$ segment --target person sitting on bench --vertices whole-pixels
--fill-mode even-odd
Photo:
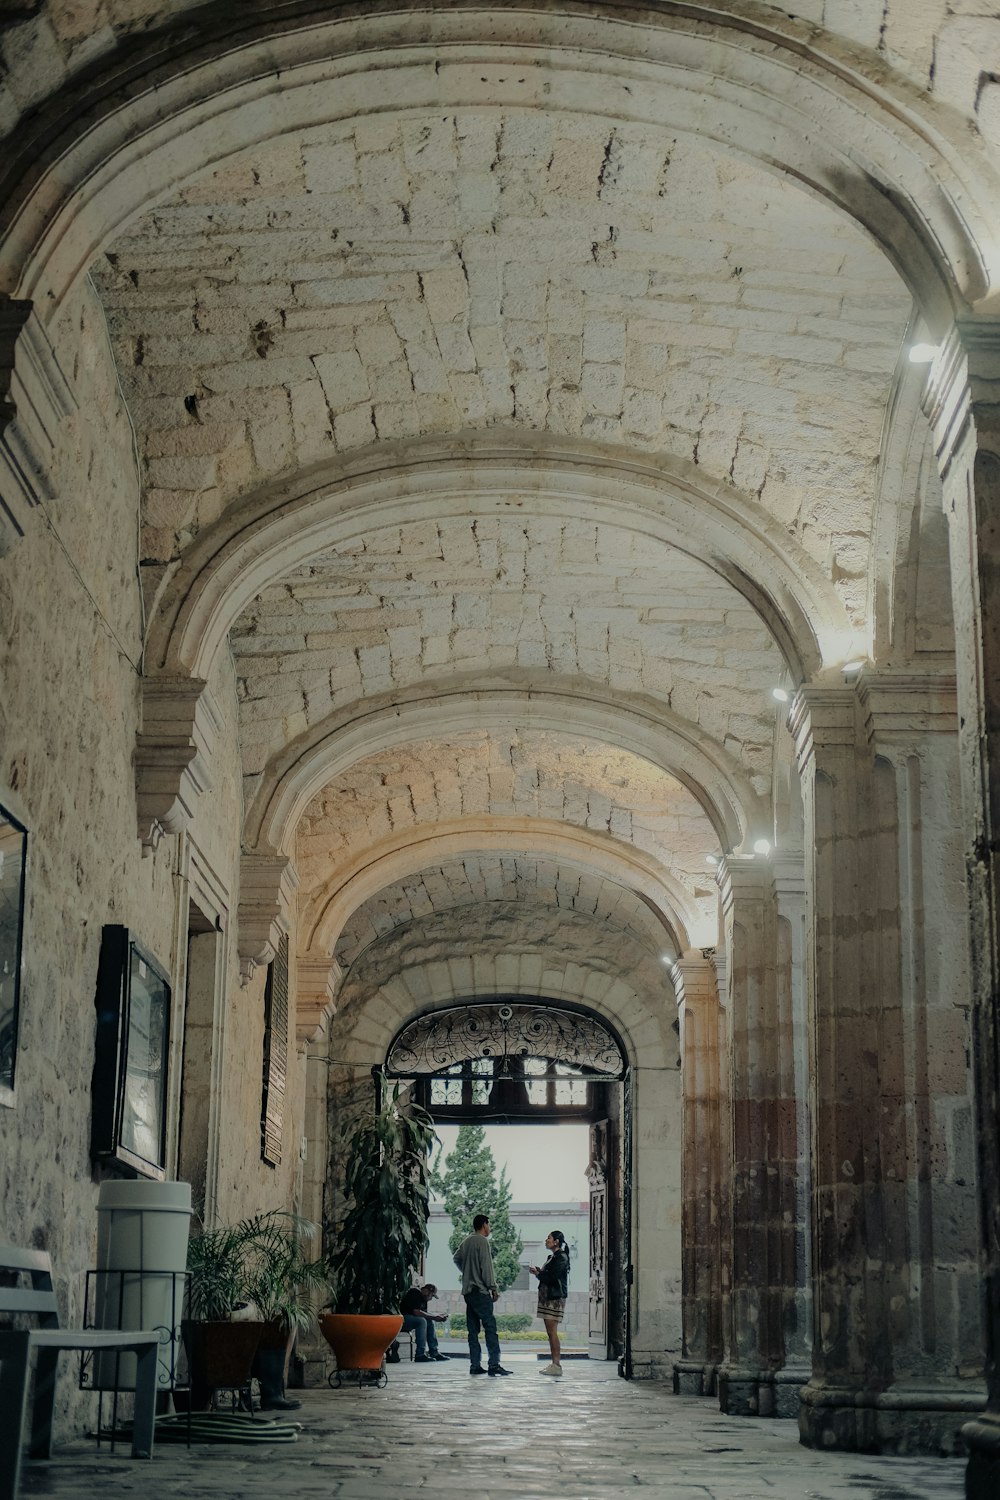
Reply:
[[[445,1321],[445,1314],[432,1314],[427,1311],[427,1302],[437,1296],[437,1288],[432,1284],[426,1284],[421,1287],[410,1288],[401,1299],[400,1310],[403,1315],[403,1331],[414,1331],[416,1338],[416,1349],[415,1362],[446,1361],[449,1357],[439,1351],[435,1323]]]

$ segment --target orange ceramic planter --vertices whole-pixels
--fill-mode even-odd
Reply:
[[[402,1328],[403,1315],[368,1315],[327,1313],[320,1316],[320,1327],[336,1358],[338,1370],[381,1370],[384,1354]]]

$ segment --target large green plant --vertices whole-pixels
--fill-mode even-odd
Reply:
[[[344,1188],[349,1205],[342,1221],[335,1226],[335,1243],[328,1259],[338,1312],[385,1313],[398,1311],[401,1298],[411,1284],[428,1244],[427,1227],[429,1208],[428,1169],[434,1131],[432,1118],[416,1104],[401,1105],[398,1085],[379,1110],[346,1131],[343,1138],[347,1153]]]
[[[311,1320],[310,1288],[325,1285],[327,1277],[325,1261],[307,1261],[302,1246],[315,1232],[315,1226],[295,1215],[276,1210],[246,1218],[236,1224],[207,1231],[189,1241],[187,1264],[189,1273],[189,1315],[197,1321],[225,1321],[238,1309],[253,1304],[262,1320],[279,1320],[288,1328],[306,1328]]]

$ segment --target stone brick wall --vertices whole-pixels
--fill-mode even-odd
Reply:
[[[124,923],[161,964],[174,986],[174,1068],[180,1068],[188,894],[178,840],[167,838],[144,857],[138,834],[133,760],[140,715],[141,612],[138,576],[138,493],[131,434],[120,400],[103,319],[91,289],[85,287],[55,331],[54,346],[80,405],[61,427],[53,465],[54,500],[32,512],[29,531],[0,562],[0,649],[4,684],[0,698],[0,801],[28,826],[29,846],[20,1026],[14,1107],[0,1107],[0,1185],[4,1238],[51,1252],[63,1316],[79,1325],[83,1313],[84,1271],[95,1263],[98,1185],[108,1171],[90,1160],[91,1080],[94,1058],[95,990],[102,926]],[[240,988],[232,919],[226,925],[225,999],[228,1035],[219,1119],[225,1150],[218,1206],[222,1218],[293,1204],[299,1168],[303,1065],[292,1042],[285,1160],[276,1171],[262,1165],[259,1146],[262,1040],[262,975],[248,992]],[[220,709],[221,733],[210,773],[213,784],[187,837],[234,917],[239,891],[239,831],[232,810],[240,806],[237,706],[231,662],[223,658],[211,685]],[[60,1381],[60,1413],[90,1412],[91,1400],[77,1395],[69,1360]],[[178,1118],[168,1118],[169,1151],[174,1149]]]
[[[84,1271],[95,1262],[97,1181],[103,1174],[90,1161],[91,1074],[94,1060],[95,990],[102,926],[110,922],[128,925],[169,971],[173,956],[172,850],[165,846],[152,858],[143,859],[137,833],[132,759],[139,712],[138,669],[141,645],[137,574],[137,486],[128,425],[118,397],[104,328],[94,296],[85,291],[68,311],[65,334],[54,341],[80,405],[61,430],[55,470],[59,492],[49,508],[34,511],[30,531],[0,562],[0,655],[3,659],[3,690],[0,694],[0,797],[30,830],[15,1107],[0,1109],[0,1192],[4,1239],[47,1249],[52,1255],[63,1314],[79,1323],[83,1313]],[[62,1406],[74,1399],[69,1375],[59,1381]]]

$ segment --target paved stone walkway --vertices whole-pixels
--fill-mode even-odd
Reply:
[[[542,1377],[533,1358],[507,1352],[512,1379],[469,1378],[467,1362],[394,1366],[386,1390],[307,1390],[299,1414],[303,1430],[296,1445],[254,1448],[160,1446],[151,1464],[130,1461],[126,1447],[113,1457],[81,1442],[63,1450],[52,1463],[27,1466],[22,1494],[59,1500],[112,1500],[119,1496],[229,1500],[390,1500],[394,1497],[469,1495],[474,1500],[612,1500],[639,1490],[671,1500],[961,1500],[965,1463],[955,1460],[899,1459],[816,1453],[799,1447],[795,1423],[731,1419],[720,1415],[714,1401],[674,1397],[664,1386],[623,1382],[612,1364],[567,1363],[562,1382]]]

